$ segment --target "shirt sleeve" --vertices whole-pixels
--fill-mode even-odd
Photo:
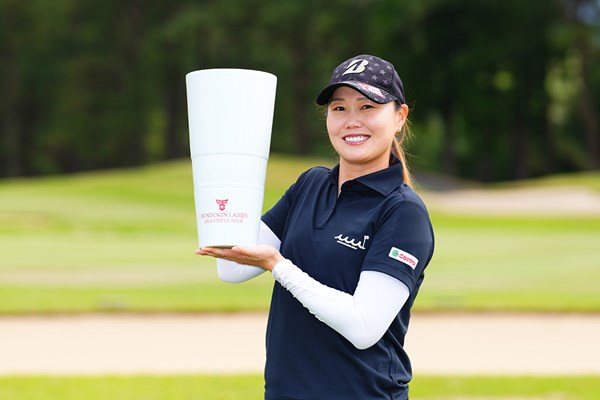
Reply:
[[[223,281],[231,283],[238,283],[246,281],[256,277],[265,272],[265,270],[255,266],[246,265],[223,259],[217,259],[217,271],[219,278]],[[264,222],[261,222],[259,232],[258,243],[271,246],[279,250],[281,243],[279,239]]]
[[[272,271],[274,278],[310,311],[318,319],[342,335],[357,348],[362,350],[371,347],[383,336],[409,296],[409,291],[404,283],[386,274],[374,271],[365,271],[361,272],[356,290],[353,295],[344,292],[324,285],[309,276],[287,259],[278,263]]]
[[[377,271],[391,276],[403,282],[412,292],[422,278],[424,270],[432,257],[434,245],[433,229],[426,209],[416,202],[406,201],[400,203],[391,209],[385,217],[384,221],[373,235],[373,240],[363,263],[362,271]]]
[[[262,220],[278,238],[282,239],[287,218],[291,205],[295,184],[288,189],[276,204],[263,215]]]
[[[305,185],[308,176],[317,173],[322,173],[325,169],[322,167],[314,167],[302,173],[298,178],[296,182],[289,187],[279,201],[269,210],[263,215],[262,219],[269,227],[276,236],[283,240],[284,231],[286,227],[286,222],[291,208],[297,193],[306,190]]]

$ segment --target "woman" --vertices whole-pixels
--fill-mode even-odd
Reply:
[[[412,190],[401,142],[406,133],[408,111],[401,81],[392,64],[377,57],[362,55],[347,60],[336,68],[329,83],[316,98],[319,105],[327,105],[326,124],[330,140],[339,157],[339,164],[332,169],[316,167],[304,172],[273,208],[263,216],[258,247],[204,248],[197,250],[196,254],[217,257],[219,276],[225,281],[240,282],[250,279],[265,271],[271,271],[275,279],[267,330],[267,354],[265,372],[265,399],[362,399],[408,399],[408,383],[412,376],[410,361],[403,347],[412,306],[433,253],[433,233],[426,207]]]

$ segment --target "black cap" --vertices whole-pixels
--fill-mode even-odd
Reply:
[[[336,89],[341,86],[348,86],[360,92],[372,101],[382,104],[397,100],[400,104],[404,104],[405,100],[402,82],[393,65],[389,62],[378,57],[369,55],[359,55],[343,62],[333,72],[330,82],[318,95],[316,101],[320,105],[324,105],[328,103],[331,96]]]

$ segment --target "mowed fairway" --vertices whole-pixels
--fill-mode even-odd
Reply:
[[[189,376],[75,377],[64,378],[52,377],[18,377],[0,378],[0,397],[4,400],[136,400],[258,400],[263,398],[263,381],[260,375],[227,376],[210,376]],[[411,398],[422,400],[596,400],[600,394],[600,380],[596,377],[544,377],[432,377],[420,376],[415,378],[411,384]]]
[[[417,305],[419,309],[440,310],[453,310],[574,311],[595,312],[600,311],[600,293],[597,286],[600,281],[600,218],[551,218],[545,217],[445,216],[433,214],[437,232],[437,245],[435,258],[429,270]]]
[[[273,278],[267,275],[242,285],[219,283],[214,270],[214,261],[195,256],[196,231],[190,162],[185,160],[144,168],[0,182],[0,314],[106,312],[204,312],[265,310],[268,306]],[[430,206],[436,233],[436,252],[415,307],[419,310],[448,310],[571,311],[594,312],[600,310],[600,292],[596,289],[600,278],[600,216],[578,217],[543,215],[472,215],[443,212]],[[274,203],[301,172],[313,165],[332,165],[331,161],[275,156],[269,161],[265,210]],[[598,190],[598,175],[579,175],[576,184]],[[544,179],[534,185],[557,185]]]
[[[267,275],[240,287],[220,283],[216,277],[213,260],[197,257],[193,252],[197,245],[197,238],[190,162],[186,160],[153,167],[38,179],[26,179],[0,182],[0,314],[128,311],[149,312],[174,311],[179,312],[261,310],[267,308],[272,281]],[[290,162],[274,157],[269,166],[269,188],[265,196],[265,207],[272,205],[301,171],[311,166],[314,160],[297,160]]]

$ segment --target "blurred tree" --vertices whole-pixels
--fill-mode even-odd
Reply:
[[[582,128],[585,133],[590,168],[600,169],[600,122],[599,118],[600,108],[594,97],[594,87],[598,88],[600,84],[600,78],[597,67],[600,63],[600,3],[596,0],[555,0],[561,12],[567,28],[570,32],[570,47],[578,61],[578,74],[581,80],[579,88],[579,96],[576,107],[577,113],[581,120]]]
[[[0,65],[0,113],[0,132],[2,143],[0,157],[3,161],[2,167],[4,176],[15,176],[22,175],[24,167],[20,155],[22,151],[19,105],[21,98],[20,94],[22,82],[22,75],[20,69],[19,50],[25,34],[23,22],[25,11],[21,1],[5,1],[0,3],[0,37],[4,38],[0,43],[0,51],[2,58]]]
[[[368,7],[378,1],[374,0],[353,1],[343,0],[334,0],[327,2],[316,0],[306,0],[301,2],[294,0],[283,0],[275,2],[258,0],[256,5],[257,13],[254,28],[247,31],[243,43],[243,48],[249,51],[253,59],[260,60],[260,67],[270,66],[279,78],[277,110],[285,118],[279,118],[276,114],[275,127],[280,134],[287,132],[288,139],[283,142],[287,147],[277,147],[278,138],[274,137],[276,149],[305,154],[317,152],[330,152],[323,121],[314,117],[319,110],[314,105],[316,94],[329,78],[332,68],[346,58],[365,52],[367,45],[367,23],[357,23],[366,19]]]
[[[417,138],[412,142],[417,166],[480,180],[516,179],[561,170],[598,168],[600,149],[598,112],[600,91],[598,0],[516,1],[423,0],[415,3],[386,0],[278,0],[180,0],[79,2],[75,0],[31,0],[27,2],[0,0],[0,177],[133,165],[188,155],[185,73],[198,69],[230,67],[266,70],[279,76],[272,151],[332,154],[319,108],[313,105],[315,95],[328,80],[333,67],[350,56],[374,52],[395,63],[404,81]]]
[[[69,6],[65,1],[55,4],[48,0],[34,0],[30,2],[3,0],[0,4],[0,94],[0,139],[0,164],[4,167],[0,173],[4,176],[17,176],[35,174],[45,170],[40,167],[44,160],[53,156],[49,149],[39,147],[45,139],[45,131],[54,114],[62,68],[63,48],[60,44],[64,30],[62,24]]]
[[[551,152],[542,151],[552,146],[551,138],[547,133],[546,109],[549,101],[546,89],[546,66],[562,54],[548,39],[548,32],[556,19],[556,11],[551,7],[540,7],[539,2],[498,1],[486,0],[475,2],[464,0],[443,1],[428,0],[412,7],[412,18],[406,19],[382,38],[390,49],[395,42],[403,55],[397,57],[412,98],[418,115],[423,120],[437,115],[441,122],[442,137],[438,155],[419,151],[422,156],[440,160],[434,167],[447,173],[482,180],[515,179],[545,173],[553,163]]]
[[[228,23],[218,16],[216,8],[220,2],[208,1],[193,2],[187,1],[181,2],[159,1],[153,3],[155,7],[154,12],[155,22],[147,44],[148,54],[146,66],[153,76],[149,78],[152,90],[148,94],[152,103],[152,114],[158,118],[158,148],[155,152],[158,159],[171,159],[187,155],[187,124],[185,78],[186,73],[208,66],[216,57],[215,53],[219,47],[226,48],[223,37]]]
[[[136,1],[122,2],[110,0],[91,4],[74,2],[70,10],[69,19],[70,41],[64,45],[71,50],[63,62],[67,75],[61,86],[60,102],[52,132],[58,137],[65,135],[69,138],[63,142],[63,149],[56,149],[62,153],[63,170],[89,169],[98,167],[139,165],[146,161],[143,145],[146,128],[147,101],[143,91],[146,77],[142,57],[143,45],[148,29],[148,8]]]

